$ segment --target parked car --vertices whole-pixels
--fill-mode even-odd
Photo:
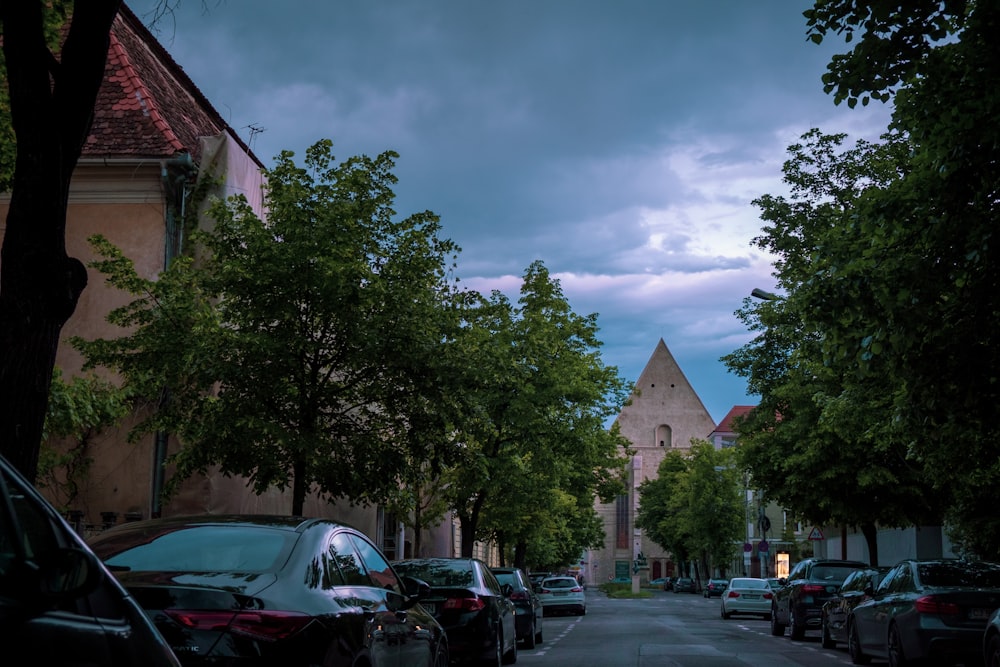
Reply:
[[[663,586],[663,591],[672,591],[675,583],[678,577],[666,577]]]
[[[729,581],[725,579],[710,579],[703,589],[703,597],[707,598],[714,597],[721,597],[729,584]]]
[[[460,662],[486,662],[490,665],[511,664],[517,661],[516,609],[509,597],[513,590],[510,585],[502,585],[483,561],[473,558],[424,558],[398,561],[394,565],[400,573],[426,582],[430,587],[430,593],[421,600],[421,605],[429,610],[445,629],[453,659]]]
[[[727,590],[721,597],[721,615],[723,619],[727,619],[736,614],[758,615],[765,619],[770,618],[773,593],[767,581],[761,578],[754,578],[734,577],[728,584]]]
[[[780,587],[781,585],[779,578],[769,577],[771,578],[766,578],[766,580],[773,591]]]
[[[551,572],[531,572],[528,576],[532,586],[537,592],[537,590],[543,580],[548,577],[553,575]]]
[[[920,560],[909,559],[900,562],[886,574],[870,599],[856,606],[848,617],[848,648],[853,664],[865,664],[873,657],[887,659],[892,666],[933,660],[934,664],[977,664],[983,653],[983,638],[993,611],[1000,607],[1000,563],[952,559]]]
[[[822,647],[827,648],[835,648],[837,643],[847,643],[847,619],[851,611],[860,603],[870,598],[873,590],[880,583],[881,579],[888,571],[889,567],[859,569],[849,574],[834,597],[825,602],[821,611]]]
[[[679,577],[674,582],[672,588],[674,593],[688,592],[689,593],[697,593],[697,588],[694,579],[686,577]]]
[[[26,664],[51,665],[101,665],[107,667],[180,667],[180,663],[142,609],[45,498],[4,458],[0,456],[0,623],[5,637],[9,637],[5,662],[12,660],[13,651],[19,651]]]
[[[813,558],[807,558],[797,563],[786,579],[779,579],[779,588],[774,591],[771,619],[771,635],[782,636],[787,625],[791,639],[801,640],[808,629],[819,629],[821,625],[822,605],[836,594],[846,577],[855,570],[867,568],[869,564],[859,561]]]
[[[659,589],[664,588],[668,578],[663,577],[659,577],[650,580],[648,584],[649,587]]]
[[[517,640],[523,642],[526,648],[531,649],[543,641],[543,620],[544,612],[541,602],[523,571],[517,568],[490,568],[501,585],[510,584],[512,591],[508,598],[514,603],[516,610],[515,624]]]
[[[542,603],[545,614],[549,615],[564,612],[575,613],[579,615],[586,615],[586,600],[584,588],[573,577],[565,576],[555,576],[544,579],[541,584],[538,593],[539,598]]]
[[[230,667],[273,665],[282,667],[316,665],[346,667],[362,661],[395,666],[443,667],[448,661],[448,644],[443,628],[417,602],[430,589],[420,581],[400,579],[375,545],[357,530],[330,520],[295,517],[237,515],[204,515],[195,517],[156,519],[119,525],[91,538],[90,545],[148,614],[185,665],[225,664]]]

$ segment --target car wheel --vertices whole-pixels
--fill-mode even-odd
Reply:
[[[517,642],[516,641],[512,641],[510,649],[502,654],[501,659],[501,664],[505,665],[514,664],[517,662]],[[502,641],[503,637],[501,635],[499,644],[502,648]]]
[[[535,644],[539,644],[543,643],[543,631],[542,629],[538,629],[535,636]]]
[[[794,611],[790,610],[789,613],[789,635],[792,640],[803,640],[805,632],[805,627],[798,623]]]
[[[526,635],[524,641],[525,648],[530,649],[534,649],[536,642],[536,631],[533,619],[532,622]]]
[[[848,631],[848,652],[853,664],[860,665],[867,665],[870,661],[870,657],[866,655],[862,652],[861,646],[856,624],[850,623]]]
[[[822,633],[821,644],[823,648],[831,649],[836,647],[836,643],[830,635],[828,625],[824,617],[822,624]]]
[[[1000,635],[994,634],[989,641],[985,656],[986,660],[985,667],[1000,667]]]
[[[494,645],[492,655],[484,661],[484,667],[498,667],[503,664],[503,651],[502,636],[499,630],[498,630],[494,640]]]
[[[771,619],[770,617],[771,625],[771,636],[783,636],[785,628],[785,626],[778,621],[778,616],[776,607],[772,606]]]
[[[723,619],[727,620],[731,618],[732,614],[726,611],[725,607],[723,604],[721,607],[721,615]]]
[[[450,659],[446,643],[442,640],[438,646],[434,658],[433,667],[449,667],[450,663]]]
[[[906,667],[913,664],[913,661],[908,660],[905,656],[898,627],[895,623],[890,626],[887,641],[887,656],[890,667]]]

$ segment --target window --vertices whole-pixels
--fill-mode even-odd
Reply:
[[[629,548],[629,518],[628,495],[619,495],[616,501],[616,548],[623,549]]]

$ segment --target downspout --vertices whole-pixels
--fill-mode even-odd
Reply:
[[[164,270],[168,269],[172,261],[183,251],[184,231],[187,198],[190,192],[189,183],[196,178],[197,170],[189,153],[184,153],[176,158],[161,161],[161,174],[166,200],[165,215]],[[154,444],[152,482],[150,505],[150,518],[159,518],[162,514],[162,506],[161,497],[164,486],[164,470],[168,454],[169,434],[161,429],[154,435]],[[169,400],[169,391],[164,389],[160,397],[161,405]]]

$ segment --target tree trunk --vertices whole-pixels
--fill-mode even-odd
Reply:
[[[526,563],[526,555],[527,543],[523,540],[521,540],[516,543],[513,557],[513,566],[519,568],[523,571],[527,572]]]
[[[878,567],[878,555],[877,532],[877,526],[872,523],[867,523],[860,526],[863,535],[864,535],[869,552],[870,558],[870,565],[873,567]]]
[[[82,262],[66,255],[65,234],[69,184],[93,118],[95,100],[103,79],[110,40],[110,28],[122,0],[90,0],[76,4],[60,63],[56,64],[44,38],[42,2],[0,1],[0,12],[12,121],[17,147],[10,204],[0,258],[0,451],[32,481],[36,480],[39,449],[56,353],[62,327],[74,311],[88,279]]]

